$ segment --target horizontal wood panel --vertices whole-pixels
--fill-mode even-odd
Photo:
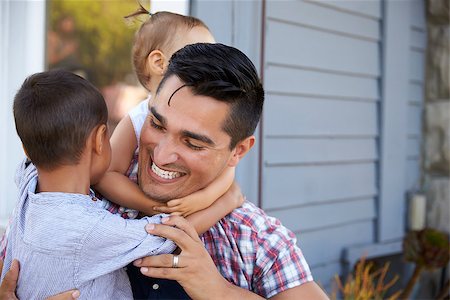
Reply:
[[[421,149],[421,139],[418,137],[414,137],[416,138],[408,138],[407,141],[407,157],[420,157]]]
[[[377,193],[375,176],[376,172],[375,163],[360,163],[362,164],[324,165],[293,167],[263,167],[263,194],[262,208],[267,209],[279,208],[311,203],[316,203],[330,200],[363,197],[375,195]]]
[[[410,75],[409,79],[415,81],[424,82],[425,70],[425,57],[424,53],[415,51],[410,51],[410,61],[409,59],[410,67]]]
[[[420,135],[422,131],[422,107],[413,105],[408,105],[407,110],[407,134],[410,135]]]
[[[416,190],[420,188],[420,160],[418,159],[407,159],[406,162],[406,182],[405,191]]]
[[[266,95],[266,100],[264,112],[264,132],[266,136],[287,135],[365,135],[373,136],[377,135],[377,104],[373,102],[343,101],[292,96],[269,94]]]
[[[266,13],[267,17],[285,20],[291,22],[304,24],[326,30],[335,31],[371,39],[376,40],[380,40],[380,27],[378,21],[358,15],[352,15],[340,12],[332,8],[318,5],[317,4],[303,1],[267,1]]]
[[[341,75],[341,74],[328,73],[303,69],[289,68],[272,65],[266,65],[265,70],[264,84],[267,92],[275,92],[313,95],[332,98],[337,97],[346,97],[351,98],[372,100],[374,101],[379,99],[378,79],[374,78],[365,78]]]
[[[315,231],[297,234],[298,244],[303,251],[309,264],[311,265],[324,264],[330,262],[340,261],[343,249],[354,245],[367,244],[374,242],[374,221],[362,221],[364,222],[352,223],[341,226],[330,227],[325,230]]]
[[[408,97],[408,101],[412,102],[423,103],[424,99],[424,91],[423,84],[412,83],[410,82],[408,86],[408,91],[409,95]]]
[[[377,19],[381,18],[381,0],[359,1],[347,1],[325,0],[307,0],[308,2],[320,4],[335,8],[347,12],[367,16],[371,18]]]
[[[410,32],[410,44],[413,48],[425,50],[426,46],[426,35],[424,31],[413,29],[411,29]]]
[[[232,45],[233,41],[233,18],[224,16],[229,16],[233,15],[233,2],[225,0],[219,0],[217,1],[192,1],[192,6],[193,12],[195,17],[199,17],[205,24],[207,24],[213,35],[216,41],[228,45]],[[143,0],[142,3],[146,3]],[[148,0],[147,3],[151,3]]]
[[[366,220],[372,220],[376,217],[375,204],[374,198],[366,198],[357,200],[333,202],[319,205],[311,205],[284,209],[275,211],[267,210],[268,214],[277,218],[288,228],[293,231],[304,232],[321,228],[333,226],[337,226],[351,222]]]
[[[263,154],[265,165],[280,164],[295,164],[333,162],[351,161],[360,160],[377,160],[377,146],[374,138],[357,139],[335,138],[322,139],[292,138],[288,139],[272,138],[268,138],[264,140]]]
[[[379,44],[377,43],[365,40],[360,40],[345,36],[327,32],[318,31],[310,28],[268,20],[267,26],[266,44],[271,46],[266,48],[266,62],[321,69],[360,74],[367,76],[378,77],[380,73],[379,66]]]

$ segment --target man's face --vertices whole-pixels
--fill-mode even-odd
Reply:
[[[237,163],[233,157],[235,150],[229,150],[230,136],[222,130],[222,126],[229,113],[229,105],[205,96],[193,95],[189,87],[183,87],[174,94],[168,106],[168,100],[175,90],[184,84],[175,75],[166,80],[162,88],[156,96],[149,104],[149,113],[141,131],[139,154],[139,163],[138,178],[141,189],[150,197],[156,200],[164,202],[173,199],[183,197],[205,187],[215,179],[227,166]]]

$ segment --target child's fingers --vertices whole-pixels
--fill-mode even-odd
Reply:
[[[172,207],[162,206],[156,206],[158,207],[153,207],[153,211],[154,210],[158,212],[170,214],[170,213],[178,211],[177,210],[177,209]]]
[[[183,216],[185,215],[178,211],[175,212],[173,212],[169,215],[174,216]]]
[[[167,206],[171,207],[180,205],[182,203],[182,199],[173,199],[175,200],[171,200],[167,202]]]

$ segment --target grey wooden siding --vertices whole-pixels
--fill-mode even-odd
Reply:
[[[415,188],[420,178],[419,168],[421,120],[423,96],[423,68],[425,37],[423,0],[399,1],[363,0],[359,1],[265,0],[264,32],[261,28],[262,1],[225,0],[221,1],[192,0],[193,14],[205,21],[214,33],[218,41],[236,46],[248,54],[262,72],[266,94],[266,100],[262,125],[262,138],[258,147],[238,168],[237,177],[249,199],[254,201],[258,195],[257,170],[261,175],[261,206],[271,215],[277,217],[295,233],[317,281],[328,289],[334,275],[345,271],[346,263],[353,263],[363,254],[375,256],[385,255],[400,251],[404,232],[405,192]],[[264,39],[264,49],[260,49],[261,35]]]
[[[295,232],[316,279],[327,288],[333,275],[341,272],[342,249],[354,245],[373,243],[376,213],[378,148],[378,108],[380,97],[380,41],[381,1],[266,1],[266,24],[264,68],[264,83],[266,91],[266,101],[263,119],[263,160],[262,207],[270,214],[279,218],[286,225]]]
[[[420,153],[422,137],[422,121],[424,94],[424,87],[426,39],[426,27],[424,3],[418,0],[414,0],[411,5],[410,24],[410,42],[409,53],[410,59],[408,89],[408,112],[407,135],[406,174],[406,191],[417,190],[420,186]]]

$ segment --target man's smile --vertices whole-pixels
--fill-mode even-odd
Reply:
[[[153,162],[151,168],[152,172],[158,176],[164,179],[172,179],[183,176],[184,174],[184,173],[172,171],[165,170],[159,167]]]

